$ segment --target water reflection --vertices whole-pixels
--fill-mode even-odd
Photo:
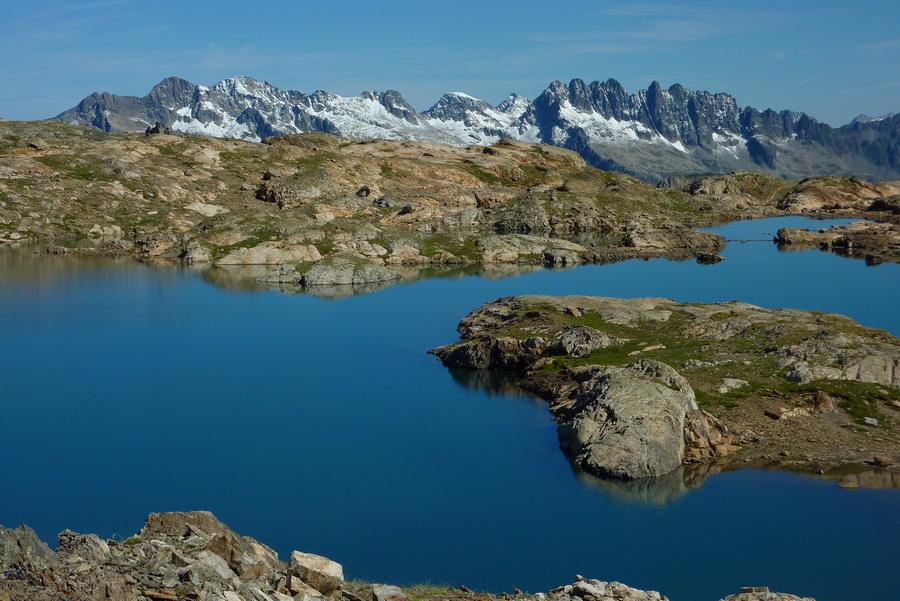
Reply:
[[[769,243],[728,245],[723,263],[708,268],[689,261],[635,261],[556,272],[531,266],[475,271],[457,270],[332,304],[309,295],[237,294],[228,290],[262,289],[218,270],[202,279],[196,271],[119,261],[0,253],[0,371],[4,426],[0,440],[6,486],[0,496],[0,523],[32,525],[47,540],[66,527],[107,535],[136,531],[150,511],[208,508],[236,529],[269,543],[283,555],[300,548],[342,560],[350,577],[401,583],[434,581],[494,590],[547,590],[579,573],[666,592],[672,600],[718,599],[745,582],[764,582],[826,601],[892,598],[900,493],[889,490],[845,490],[826,480],[748,468],[717,475],[689,468],[653,482],[609,483],[575,475],[558,448],[555,426],[544,404],[496,375],[450,373],[424,351],[455,339],[457,322],[479,304],[512,294],[582,294],[624,297],[667,296],[686,302],[741,300],[769,307],[796,307],[844,313],[869,325],[900,333],[895,299],[900,265],[865,270],[861,264],[816,252],[781,254]],[[727,225],[718,232],[734,238],[762,238],[760,231],[802,222]],[[853,527],[822,528],[835,515],[852,517]],[[704,565],[703,579],[684,578]],[[851,478],[869,483],[874,477],[857,473]],[[773,561],[772,548],[791,562]],[[722,553],[722,541],[740,541]]]
[[[699,489],[710,476],[721,472],[725,465],[719,463],[712,462],[708,463],[683,465],[671,472],[655,478],[646,478],[628,481],[603,479],[575,470],[575,475],[581,482],[599,492],[620,501],[661,507],[679,499],[688,493]]]
[[[399,275],[398,280],[363,284],[304,287],[298,284],[267,282],[261,280],[271,268],[267,265],[241,266],[236,265],[197,267],[196,269],[204,280],[223,289],[243,292],[273,290],[290,294],[306,294],[325,299],[337,299],[377,292],[393,285],[409,283],[433,278],[454,279],[476,276],[491,280],[507,278],[542,269],[539,265],[476,265],[464,266],[392,267]]]

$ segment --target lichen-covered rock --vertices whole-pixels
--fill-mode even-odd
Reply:
[[[0,525],[0,570],[8,570],[19,569],[34,565],[43,565],[52,557],[53,553],[45,543],[40,540],[35,532],[30,527],[23,525],[13,529],[5,528]]]
[[[579,244],[556,238],[547,238],[533,235],[517,234],[489,236],[479,239],[478,246],[483,250],[482,261],[486,263],[515,263],[520,262],[543,263],[546,255],[552,262],[556,256],[565,257],[565,262],[560,257],[560,262],[571,264],[582,262],[581,253],[588,251],[585,247]]]
[[[360,257],[337,255],[329,258],[314,265],[299,278],[299,282],[306,287],[322,286],[361,285],[397,280],[401,276],[392,269]]]
[[[565,329],[560,332],[548,349],[548,353],[556,355],[569,355],[577,357],[587,356],[596,350],[607,348],[621,344],[621,340],[586,326],[574,326]]]
[[[76,533],[70,530],[64,530],[58,537],[58,551],[77,556],[85,560],[104,561],[110,556],[110,549],[107,543],[91,533],[86,535]]]
[[[375,585],[372,590],[372,601],[407,601],[407,597],[403,591],[399,587],[391,585]]]
[[[340,595],[341,588],[344,580],[342,566],[336,562],[318,555],[294,551],[291,555],[289,565],[290,574],[296,576],[323,595],[328,596]]]
[[[684,460],[685,439],[684,428],[686,413],[698,410],[690,385],[669,366],[658,362],[645,360],[623,368],[603,367],[595,369],[590,378],[580,383],[574,395],[574,405],[561,419],[558,430],[560,445],[577,466],[593,474],[615,478],[630,479],[660,476],[677,468]]]
[[[239,248],[230,252],[215,262],[220,265],[276,265],[290,263],[312,262],[320,260],[322,256],[314,245],[298,245],[292,246],[274,242],[266,242],[250,248]]]

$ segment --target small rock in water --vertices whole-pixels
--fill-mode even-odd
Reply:
[[[696,255],[696,261],[698,264],[707,265],[719,263],[723,260],[723,257],[717,254],[707,253],[700,253]]]

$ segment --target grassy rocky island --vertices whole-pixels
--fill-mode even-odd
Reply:
[[[623,584],[576,577],[576,581],[544,593],[529,594],[518,590],[498,595],[476,592],[464,587],[415,586],[403,587],[344,580],[343,566],[327,558],[294,550],[286,563],[271,548],[251,538],[235,533],[208,512],[152,513],[139,533],[125,540],[103,540],[94,534],[81,534],[66,530],[59,535],[57,551],[52,550],[26,525],[14,529],[0,528],[0,601],[222,601],[496,601],[500,599],[524,601],[667,601],[659,592],[634,589]],[[765,587],[749,587],[721,601],[814,601],[788,594],[769,593]]]
[[[723,467],[757,465],[843,475],[848,465],[868,463],[883,469],[889,484],[899,476],[891,467],[900,444],[900,341],[886,332],[865,328],[843,316],[796,310],[769,310],[738,302],[715,304],[681,304],[665,299],[524,296],[504,298],[477,309],[459,323],[462,341],[432,350],[448,368],[508,371],[516,383],[548,400],[558,425],[559,445],[577,467],[597,476],[630,480],[662,476],[685,464],[714,462]]]
[[[725,240],[695,228],[734,220],[784,215],[861,217],[878,222],[879,236],[869,236],[863,254],[877,260],[893,260],[896,245],[900,183],[873,184],[850,178],[813,178],[797,182],[751,173],[670,180],[658,188],[622,174],[591,169],[576,153],[551,146],[503,141],[491,146],[461,148],[409,141],[349,141],[322,133],[272,138],[265,144],[191,136],[114,134],[51,122],[0,122],[0,243],[40,242],[51,252],[133,256],[145,260],[166,260],[223,267],[253,266],[253,276],[271,285],[305,287],[336,285],[385,285],[427,268],[526,266],[560,266],[643,257],[694,258],[715,262]]]

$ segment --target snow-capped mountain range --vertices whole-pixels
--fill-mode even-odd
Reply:
[[[615,79],[587,84],[577,78],[566,84],[555,80],[533,101],[513,93],[496,106],[461,92],[446,93],[429,109],[419,113],[396,91],[367,91],[351,98],[323,91],[308,93],[283,89],[248,77],[229,78],[209,87],[174,77],[164,79],[144,98],[95,93],[54,119],[70,123],[88,125],[107,131],[140,131],[158,121],[180,132],[257,141],[275,135],[315,131],[351,138],[411,139],[456,145],[488,145],[504,138],[546,143],[573,149],[595,166],[627,172],[651,181],[669,176],[749,169],[796,177],[824,174],[851,174],[872,179],[900,177],[900,114],[874,119],[862,116],[847,125],[835,129],[802,113],[741,108],[730,94],[692,91],[678,84],[665,89],[656,82],[630,95]]]

